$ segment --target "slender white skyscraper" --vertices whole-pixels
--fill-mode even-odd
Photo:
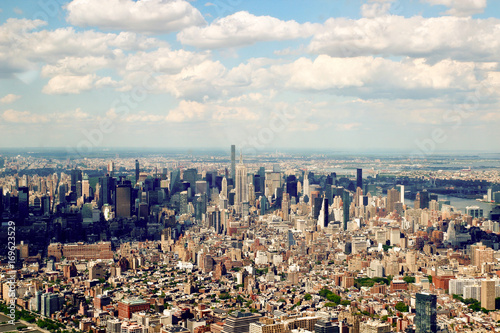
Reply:
[[[307,169],[304,176],[303,189],[303,193],[305,197],[306,194],[309,198],[310,196],[310,192],[309,185],[308,174]]]
[[[248,198],[247,169],[243,163],[241,152],[240,155],[240,161],[236,168],[236,175],[235,188],[236,192],[235,199],[235,204],[237,212],[241,212],[241,207],[243,202],[248,202]]]
[[[222,181],[221,188],[221,193],[224,198],[227,198],[227,180],[225,176]]]

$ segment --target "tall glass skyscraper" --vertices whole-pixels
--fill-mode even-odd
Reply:
[[[425,293],[416,293],[416,314],[415,319],[416,333],[433,333],[437,332],[437,320],[436,305],[437,299],[436,295]]]

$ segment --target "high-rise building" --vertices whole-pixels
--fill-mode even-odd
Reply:
[[[46,293],[42,295],[41,296],[41,314],[46,317],[49,317],[54,313],[59,310],[60,300],[60,299],[59,295],[52,293]]]
[[[493,280],[483,280],[481,283],[481,307],[486,309],[487,310],[495,310],[495,304],[496,292],[495,281]]]
[[[236,192],[235,199],[235,204],[237,212],[241,212],[241,207],[243,202],[248,202],[248,190],[247,173],[247,169],[243,163],[242,154],[240,154],[240,161],[236,168],[235,188]]]
[[[320,228],[326,228],[328,227],[329,219],[329,207],[328,200],[325,196],[322,201],[320,213],[319,214],[317,223]]]
[[[258,322],[261,315],[257,314],[248,313],[248,312],[244,313],[238,311],[228,316],[222,330],[222,333],[244,333],[249,332],[249,327],[250,323]]]
[[[339,326],[337,325],[334,326],[331,321],[322,319],[319,319],[314,326],[314,333],[339,333]]]
[[[90,189],[89,178],[87,174],[84,174],[82,178],[82,196],[84,200],[84,201],[89,198],[90,194]]]
[[[22,221],[29,216],[29,187],[19,187],[18,190],[18,205],[19,217],[20,221]]]
[[[3,202],[4,200],[3,191],[3,187],[0,186],[0,219],[4,209],[4,204]]]
[[[356,188],[360,188],[363,189],[363,185],[362,170],[363,169],[359,168],[357,170],[356,184]]]
[[[139,162],[136,158],[135,163],[135,182],[137,183],[139,180],[140,169],[139,164]]]
[[[403,185],[397,185],[396,188],[399,192],[400,194],[400,200],[399,200],[404,206],[405,200],[405,195],[404,197],[405,191],[405,186]]]
[[[283,221],[289,221],[289,215],[290,201],[290,197],[288,193],[284,193],[283,196],[281,210],[282,208]]]
[[[108,162],[107,171],[110,176],[110,177],[114,177],[115,166],[113,161],[109,161],[111,162]]]
[[[347,230],[347,224],[350,218],[350,195],[349,191],[345,190],[344,190],[342,198],[343,206],[343,230]]]
[[[416,329],[415,332],[418,333],[437,333],[437,316],[436,307],[437,299],[436,295],[425,293],[416,293],[416,315],[414,320]]]
[[[236,171],[235,156],[236,152],[235,147],[235,145],[231,145],[231,178],[234,182],[236,175]]]
[[[131,217],[132,197],[132,187],[128,184],[117,185],[116,192],[116,203],[115,207],[116,217]]]
[[[305,196],[307,195],[310,199],[310,191],[308,175],[307,169],[304,175],[303,188],[303,195]]]
[[[225,176],[222,180],[221,189],[221,193],[224,198],[227,198],[227,193],[228,195],[227,188],[227,180]]]
[[[395,209],[395,203],[400,201],[400,193],[394,188],[387,191],[387,213],[392,213]]]

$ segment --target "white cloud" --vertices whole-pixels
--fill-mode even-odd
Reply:
[[[14,102],[21,98],[21,96],[13,94],[9,94],[0,99],[0,102],[3,104],[9,104]]]
[[[18,111],[11,109],[4,111],[2,115],[2,119],[6,122],[13,123],[44,123],[49,121],[49,118],[47,116],[43,115],[34,114],[28,111]]]
[[[449,8],[444,14],[454,16],[471,16],[476,14],[483,13],[487,5],[487,0],[422,0],[423,2],[428,3],[432,5],[441,5],[445,6]]]
[[[210,49],[250,45],[260,41],[268,41],[285,40],[308,37],[312,35],[319,26],[319,24],[308,23],[300,24],[295,21],[283,21],[270,16],[256,16],[247,12],[243,11],[216,20],[206,27],[194,27],[186,28],[177,35],[177,38],[181,43],[198,47]]]
[[[171,122],[198,121],[203,120],[205,114],[207,110],[205,105],[194,101],[181,100],[177,108],[173,109],[169,113],[165,118],[166,121]]]
[[[392,0],[388,0],[390,1],[371,1],[368,3],[363,4],[361,7],[361,13],[363,17],[367,17],[371,18],[386,15],[388,14],[391,8],[391,4]]]
[[[129,32],[122,32],[118,34],[97,32],[90,30],[77,32],[71,27],[61,28],[53,30],[34,31],[48,23],[40,20],[8,19],[0,28],[0,72],[7,73],[21,73],[36,68],[40,62],[44,65],[44,75],[49,76],[70,72],[75,73],[81,72],[87,65],[89,73],[94,71],[100,62],[100,66],[106,66],[111,62],[115,62],[125,58],[124,51],[137,51],[166,46],[166,43],[152,38],[148,38]]]
[[[76,94],[92,89],[97,78],[95,74],[90,74],[85,76],[67,75],[58,75],[49,80],[49,81],[45,87],[43,87],[42,92],[46,94]]]
[[[205,22],[201,13],[188,2],[181,0],[108,0],[104,1],[96,0],[74,0],[66,6],[68,13],[67,21],[74,25],[85,27],[91,26],[109,30],[118,30],[131,31],[145,33],[166,33],[179,30],[190,26],[204,24]]]
[[[478,83],[475,74],[475,63],[464,63],[451,60],[444,60],[433,65],[426,63],[424,59],[406,59],[398,62],[382,58],[365,57],[349,58],[333,58],[326,55],[320,55],[314,61],[304,58],[299,59],[293,63],[277,67],[273,71],[287,78],[286,85],[291,88],[306,90],[320,90],[350,88],[362,89],[366,92],[384,91],[396,94],[402,90],[413,90],[417,96],[419,91],[447,89],[468,90]]]
[[[450,58],[459,60],[488,61],[498,61],[497,56],[500,52],[500,42],[498,38],[500,31],[500,20],[495,18],[485,19],[477,19],[454,17],[425,18],[418,16],[407,18],[400,16],[388,15],[374,18],[364,18],[356,20],[341,18],[329,18],[315,34],[308,47],[308,51],[312,53],[343,57],[351,57],[367,55],[398,56],[425,57],[436,60]]]

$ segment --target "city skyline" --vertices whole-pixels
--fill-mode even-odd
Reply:
[[[500,80],[495,32],[500,26],[500,4],[492,1],[461,1],[430,0],[410,1],[372,0],[363,1],[315,2],[213,1],[114,0],[101,3],[95,1],[25,1],[21,3],[9,0],[3,2],[0,14],[0,30],[6,38],[0,46],[1,65],[0,130],[3,134],[0,147],[67,147],[89,153],[103,147],[200,147],[226,147],[230,142],[242,149],[261,151],[279,148],[310,148],[338,150],[366,149],[415,151],[425,157],[440,151],[497,151],[499,114],[498,88]]]

